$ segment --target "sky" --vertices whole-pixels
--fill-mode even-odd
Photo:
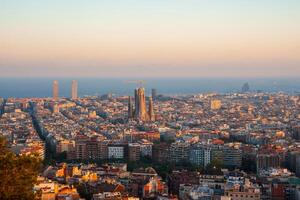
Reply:
[[[86,1],[82,0],[0,0],[0,77],[185,77],[300,77],[300,0],[295,0],[90,0]]]

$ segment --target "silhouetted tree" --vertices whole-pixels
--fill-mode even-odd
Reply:
[[[11,152],[7,147],[6,142],[4,138],[0,137],[0,198],[6,200],[14,199],[18,199],[29,200],[36,199],[36,196],[33,191],[33,187],[37,179],[38,173],[40,169],[41,165],[41,159],[36,155],[26,155],[18,156]]]
[[[214,175],[222,175],[222,171],[221,170],[223,165],[221,161],[219,160],[214,159],[214,160],[211,161],[210,164],[207,165],[205,169],[205,171],[207,174]]]

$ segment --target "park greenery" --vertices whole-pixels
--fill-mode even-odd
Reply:
[[[18,156],[11,152],[7,146],[6,140],[0,136],[0,199],[10,200],[15,199],[31,200],[37,198],[33,190],[33,187],[36,182],[39,171],[41,168],[41,161],[37,155],[24,155]]]

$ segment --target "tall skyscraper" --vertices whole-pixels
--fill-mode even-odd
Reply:
[[[139,114],[139,100],[138,93],[138,89],[135,89],[134,93],[135,91],[135,98],[134,96],[135,100],[135,108],[134,115],[137,119],[137,117]]]
[[[152,96],[153,100],[155,100],[157,96],[157,90],[153,88],[152,91]]]
[[[132,100],[130,96],[128,98],[128,119],[130,119],[134,117],[133,108]]]
[[[57,100],[59,96],[59,89],[58,82],[59,81],[55,80],[53,82],[53,99]]]
[[[149,97],[149,108],[148,113],[150,122],[151,121],[155,121],[155,116],[154,112],[153,103],[152,97]]]
[[[242,93],[245,93],[250,91],[250,88],[249,83],[245,83],[242,87]]]
[[[78,85],[76,80],[72,80],[71,94],[71,98],[73,99],[77,99],[78,96],[77,95]]]

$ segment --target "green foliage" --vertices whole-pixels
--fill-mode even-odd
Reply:
[[[6,141],[0,137],[0,198],[9,200],[10,199],[18,199],[31,200],[36,198],[33,191],[33,187],[36,181],[41,165],[41,161],[36,155],[24,156],[26,155],[17,156],[8,149],[6,145]]]
[[[210,164],[207,165],[205,169],[205,173],[212,175],[221,175],[223,174],[221,170],[223,166],[222,162],[219,160],[212,160]]]
[[[58,161],[58,162],[62,162],[67,159],[67,153],[65,150],[64,152],[58,153],[56,153],[54,159]]]
[[[75,184],[74,186],[77,190],[80,196],[81,197],[87,200],[93,199],[92,198],[92,194],[88,192],[88,191],[85,184],[83,183],[77,183],[79,184]]]
[[[157,143],[164,143],[171,144],[175,142],[175,138],[172,138],[168,137],[170,138],[163,136],[160,137],[160,142]]]
[[[107,119],[109,115],[107,114],[109,113],[103,112],[97,112],[97,116],[98,115],[104,119]]]
[[[242,170],[246,172],[249,172],[256,173],[256,164],[254,160],[252,159],[254,158],[247,157],[243,157],[242,164]]]

